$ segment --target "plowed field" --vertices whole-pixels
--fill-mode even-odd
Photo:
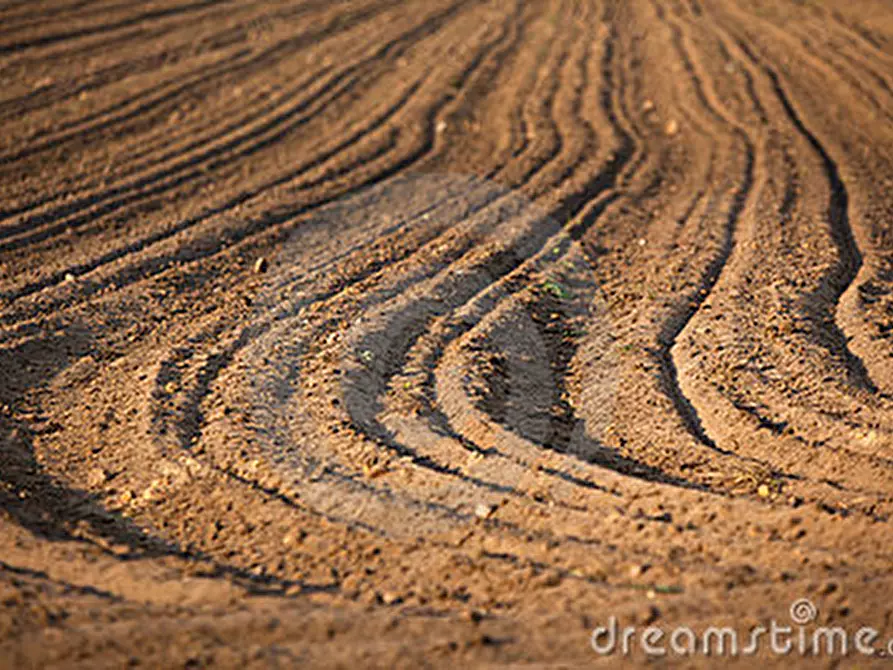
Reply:
[[[3,667],[180,667],[616,665],[590,645],[593,630],[615,616],[622,628],[790,625],[793,601],[810,600],[809,625],[877,628],[879,649],[893,634],[893,7],[887,0],[601,0],[277,0],[23,1],[0,1],[0,650]],[[787,667],[817,659],[763,649],[761,665]],[[701,666],[718,661],[697,653],[663,660]]]

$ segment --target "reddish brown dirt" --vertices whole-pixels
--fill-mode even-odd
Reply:
[[[44,2],[0,4],[0,664],[5,667],[402,666],[618,664],[590,648],[591,629],[614,615],[624,625],[703,628],[790,622],[788,608],[799,597],[815,603],[819,624],[878,628],[881,641],[893,636],[893,9],[886,0],[633,0],[621,2],[447,0]],[[764,653],[763,663],[785,667],[817,659]],[[701,655],[664,662],[707,666]]]

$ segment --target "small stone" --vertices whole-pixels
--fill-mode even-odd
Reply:
[[[671,119],[665,126],[665,134],[671,137],[677,134],[679,130],[679,124],[675,119]]]
[[[629,570],[629,574],[630,578],[635,579],[639,577],[647,571],[651,566],[647,564],[643,564],[641,565],[635,565],[631,566]]]
[[[259,274],[267,272],[268,267],[268,261],[263,257],[259,257],[254,264],[254,272]]]
[[[648,99],[647,99],[643,102],[642,107],[642,111],[644,112],[648,112],[654,109],[654,104],[652,100]]]
[[[379,596],[384,605],[391,605],[398,604],[402,602],[402,598],[399,594],[392,592],[385,592]]]
[[[446,121],[442,120],[436,124],[436,131],[437,133],[441,133],[445,132],[448,126]]]
[[[760,497],[765,498],[769,497],[770,493],[769,487],[765,484],[761,484],[758,488],[757,492]]]
[[[487,519],[492,515],[494,511],[494,507],[490,505],[481,503],[475,507],[475,514],[478,518],[483,519]]]

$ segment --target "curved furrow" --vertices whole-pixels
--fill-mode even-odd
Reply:
[[[271,333],[272,337],[271,340],[276,342],[276,346],[281,347],[285,350],[286,358],[282,359],[282,363],[286,365],[294,365],[288,362],[300,356],[299,351],[290,350],[290,343],[295,336],[295,331],[286,323],[282,324],[286,331],[280,334]],[[339,505],[344,503],[344,496],[348,495],[347,491],[342,491],[338,493],[333,492],[334,480],[342,477],[336,473],[331,471],[332,466],[326,466],[327,474],[320,474],[321,478],[319,482],[322,487],[322,495],[325,497],[332,496],[336,497]],[[289,467],[287,471],[296,474],[295,466],[296,466],[295,460],[301,461],[299,453],[294,452],[287,442],[285,446],[288,450],[287,452],[286,465]],[[384,496],[384,501],[392,509],[395,504],[401,504],[405,497],[402,493],[395,498],[394,494],[382,493],[380,490],[377,495]],[[169,373],[160,375],[158,379],[157,386],[162,387],[170,384],[175,381],[179,382],[182,380],[173,378]],[[410,508],[420,509],[419,500],[430,498],[430,493],[427,496],[410,500]],[[389,277],[399,276],[398,266],[390,265]],[[300,488],[302,497],[306,500],[311,495],[308,491],[309,486],[304,486]],[[249,336],[239,338],[246,342],[249,340],[257,340],[259,333],[254,332]],[[466,244],[460,249],[460,253],[467,253],[470,247]],[[317,439],[305,442],[308,447],[318,440],[323,439],[320,435]],[[176,361],[172,361],[173,365],[168,370],[174,370],[177,368]],[[294,378],[294,371],[285,374],[290,377]],[[319,314],[324,318],[327,312],[324,311]],[[434,510],[438,515],[442,515],[443,510],[439,511]],[[489,194],[484,192],[485,200],[489,198]],[[368,508],[363,511],[371,514],[372,512]],[[301,423],[304,425],[312,424],[312,422]],[[462,521],[461,514],[456,520]],[[443,261],[453,263],[448,258]],[[282,337],[286,332],[290,334],[286,337]],[[312,338],[318,342],[319,336]],[[193,441],[189,440],[187,446],[191,445]],[[470,512],[465,511],[465,518]],[[261,343],[261,349],[266,348]],[[367,486],[361,485],[364,490]],[[255,341],[254,346],[259,345]],[[429,514],[433,510],[428,510]],[[339,291],[340,294],[345,291]],[[342,484],[347,485],[344,481]],[[334,334],[333,330],[330,334]],[[433,524],[433,521],[428,522]],[[412,502],[414,500],[417,502]]]
[[[215,255],[232,244],[254,236],[266,230],[270,225],[281,224],[293,218],[297,212],[287,210],[283,213],[275,213],[273,217],[268,213],[254,220],[247,230],[229,231],[222,235],[222,242],[218,241],[213,242],[211,249],[207,248],[211,240],[209,239],[201,244],[206,250],[197,256]],[[113,285],[121,279],[125,283],[129,283],[137,279],[143,279],[142,272],[145,268],[155,273],[167,268],[169,263],[182,259],[196,260],[195,249],[189,248],[177,250],[173,256],[149,261],[150,267],[125,271],[125,275],[116,277],[105,285]],[[381,180],[406,168],[431,148],[431,137],[425,136],[426,142],[420,151],[414,149],[414,153],[395,164],[386,165],[384,170],[377,175],[373,168],[371,177],[352,185],[355,187]],[[323,198],[300,207],[299,212],[306,212],[314,206],[320,206],[337,198],[337,196],[328,195]],[[272,186],[278,186],[289,181],[294,176],[290,173],[274,182]],[[241,200],[227,204],[229,208],[243,204]],[[329,155],[335,155],[345,147],[336,147],[336,151],[331,151]],[[213,211],[208,215],[203,215],[202,219],[219,212]],[[89,294],[97,293],[98,288],[94,287]],[[194,221],[188,221],[183,225],[191,225]],[[464,81],[463,76],[456,79],[456,81]],[[424,125],[426,127],[433,125],[433,121]],[[473,71],[475,63],[470,67]],[[448,96],[447,101],[454,96]]]
[[[470,329],[477,330],[482,320],[488,319],[491,312],[505,302],[514,304],[517,300],[515,294],[526,282],[518,277],[509,280],[504,286],[497,284],[481,292],[460,308],[459,312],[450,312],[434,318],[427,332],[408,348],[401,373],[390,382],[388,396],[395,396],[385,404],[413,402],[399,396],[408,394],[401,390],[401,382],[413,387],[417,381],[420,387],[408,395],[419,394],[418,400],[426,405],[425,415],[439,435],[444,433],[481,457],[491,454],[504,458],[504,454],[489,448],[480,448],[463,428],[467,427],[450,419],[457,413],[438,409],[443,400],[433,387],[440,376],[436,371],[443,368],[442,357],[455,341],[464,338]],[[575,62],[566,77],[576,92],[567,106],[569,115],[574,121],[574,133],[578,127],[584,131],[584,139],[570,143],[578,151],[562,171],[562,181],[580,171],[582,157],[588,152],[586,147],[595,145],[594,132],[580,115],[581,103],[587,92],[583,85],[589,81],[588,64],[592,57],[591,45],[586,44],[580,59]],[[589,203],[589,197],[598,194],[599,184],[609,181],[607,174],[620,173],[620,160],[629,161],[629,147],[621,141],[618,153],[620,157],[616,165],[609,159],[611,147],[600,145],[598,157],[606,166],[598,177],[576,195],[572,195],[555,211],[569,221],[564,232],[568,235],[554,241],[556,245],[549,253],[553,255],[568,245],[568,239],[580,237],[584,231],[580,225],[572,222],[575,218],[574,209]],[[573,478],[566,473],[552,468],[545,468],[549,478],[557,478],[583,486],[600,488],[587,480]],[[517,461],[522,467],[529,467],[530,459]],[[606,46],[610,62],[611,45]],[[596,217],[589,217],[588,226],[594,221]],[[481,380],[482,388],[487,387],[487,381]],[[461,427],[457,433],[451,424]],[[453,371],[459,375],[459,367]]]
[[[200,150],[191,156],[187,147],[185,156],[176,155],[173,164],[121,185],[117,185],[34,217],[27,218],[17,225],[3,228],[7,237],[26,230],[26,235],[7,241],[0,245],[0,250],[15,250],[24,245],[42,241],[65,229],[76,228],[85,222],[94,220],[98,214],[113,213],[130,204],[165,192],[204,174],[205,170],[212,170],[224,160],[228,162],[251,155],[256,151],[280,141],[295,129],[308,122],[323,108],[334,103],[339,97],[349,94],[354,85],[361,81],[364,66],[373,66],[386,56],[395,59],[416,40],[432,33],[439,23],[459,9],[457,4],[417,25],[397,38],[377,46],[371,55],[324,80],[303,99],[267,118],[262,118],[256,127],[239,124],[231,137],[224,136],[220,145],[201,143],[191,148]]]
[[[718,363],[706,363],[715,369],[710,390],[701,382],[696,382],[701,404],[710,408],[711,424],[737,450],[746,449],[755,454],[766,453],[777,466],[819,484],[836,470],[842,453],[850,459],[851,472],[834,474],[841,481],[876,481],[879,488],[872,487],[875,492],[886,487],[882,484],[889,476],[884,459],[876,457],[877,447],[867,450],[861,449],[851,440],[833,448],[823,447],[829,452],[816,454],[814,446],[825,441],[805,440],[797,433],[816,435],[817,422],[825,424],[827,430],[839,430],[839,425],[812,414],[810,418],[798,417],[793,408],[814,397],[813,406],[840,404],[833,396],[811,390],[798,396],[780,394],[773,389],[775,382],[748,383],[744,381],[757,370],[767,370],[779,379],[776,367],[791,369],[790,361],[779,358],[772,350],[771,340],[764,345],[759,333],[748,334],[755,329],[745,321],[734,317],[727,326],[714,320],[730,314],[711,312],[698,330],[709,335],[718,330],[724,344],[718,348]],[[768,282],[759,276],[765,263],[756,248],[764,246],[762,239],[752,231],[749,217],[745,230],[750,237],[742,246],[729,287],[736,282],[742,289],[723,287],[722,299],[740,308],[742,297],[750,302],[749,310],[758,305],[769,314],[767,334],[771,334],[776,316],[786,319],[791,309],[802,309],[800,299],[783,298],[777,307],[766,302],[778,294],[778,282],[762,292],[756,303],[749,287]],[[766,237],[765,246],[771,246],[779,236],[784,240],[780,247],[803,245],[797,239],[803,205],[802,188],[795,176],[783,187],[784,178],[764,179],[758,190],[758,217],[766,221],[778,220],[783,224]],[[785,175],[791,165],[791,151],[778,151],[788,142],[773,130],[763,137],[767,153],[765,175]],[[756,408],[764,404],[758,400],[743,400],[752,394],[751,389],[763,394],[763,399],[774,411],[790,418],[772,420],[760,415]],[[700,365],[705,365],[703,351],[712,349],[693,338],[685,345],[692,351],[702,353]],[[734,414],[743,411],[749,418],[739,417],[741,425],[731,424],[723,412]],[[768,435],[787,444],[784,453],[767,440]],[[800,329],[803,323],[816,323],[817,316],[811,313],[809,319],[793,327]],[[769,104],[764,100],[758,113],[762,119]],[[804,370],[789,373],[792,380]],[[809,495],[822,495],[820,488]],[[733,330],[740,320],[742,330]],[[729,411],[720,409],[730,402]],[[805,202],[810,203],[815,199],[808,196]],[[742,429],[752,437],[745,438]]]
[[[855,22],[848,21],[838,9],[827,10],[820,5],[808,5],[809,9],[821,15],[821,18],[835,26],[855,41],[859,43],[876,58],[881,58],[889,65],[893,65],[893,53],[883,47],[880,41],[864,27]]]
[[[805,139],[819,157],[829,184],[829,193],[826,214],[834,243],[838,249],[839,262],[826,276],[812,294],[816,302],[822,301],[827,294],[836,305],[851,287],[862,267],[862,255],[855,241],[848,214],[849,197],[837,165],[820,141],[804,124],[782,84],[776,71],[741,40],[736,43],[743,54],[767,77],[791,124]],[[836,353],[845,359],[851,382],[861,388],[873,392],[877,390],[862,362],[846,345],[847,338],[828,314],[837,311],[832,307],[823,309],[819,306],[812,309],[823,310],[810,315],[810,323],[823,325],[831,331],[831,346]]]
[[[746,158],[741,178],[728,206],[720,208],[728,211],[720,251],[711,262],[702,276],[700,288],[675,317],[666,324],[661,333],[661,363],[671,397],[686,423],[698,439],[711,448],[720,449],[703,429],[696,409],[685,395],[679,377],[679,363],[675,360],[673,351],[677,340],[683,333],[693,317],[709,297],[733,251],[737,223],[753,188],[754,180],[755,146],[745,131],[716,105],[717,96],[711,93],[708,99],[703,77],[699,75],[684,46],[680,31],[674,23],[666,22],[673,32],[674,45],[691,79],[702,108],[722,127],[728,129],[739,141]],[[654,3],[656,13],[661,20],[667,19],[664,10]]]
[[[309,476],[315,477],[319,485],[323,487],[323,495],[332,497],[339,508],[350,507],[352,498],[349,494],[349,490],[337,484],[341,476],[336,472],[332,472],[330,466],[324,466],[318,463]],[[522,531],[514,528],[510,523],[500,520],[493,522],[492,530],[507,532],[511,535],[526,535],[528,542],[539,542],[544,536],[539,534],[528,526]],[[287,484],[277,484],[274,477],[271,484],[267,479],[261,479],[258,487],[269,495],[279,495],[278,490],[290,491],[291,487]],[[387,508],[392,508],[398,501],[391,495],[386,492],[379,491],[378,496],[382,497],[383,505]],[[366,518],[372,515],[371,505],[367,502],[357,508]],[[221,431],[225,434],[232,433],[234,426],[226,427],[215,427],[215,431]],[[158,388],[163,381],[165,386],[175,380],[166,376],[159,378]],[[299,487],[303,499],[307,501],[307,488]],[[249,480],[257,477],[257,473],[249,470],[246,475]],[[277,337],[273,340],[287,349],[288,344]],[[572,559],[572,564],[578,559],[584,567],[586,563],[582,558]],[[289,357],[297,355],[297,351],[285,354]],[[591,546],[588,540],[581,540],[585,543],[584,547]],[[462,522],[464,517],[457,517],[455,522]],[[544,537],[554,537],[553,533],[549,532]],[[426,514],[435,513],[431,510],[425,509]],[[240,478],[243,476],[237,472],[233,475]],[[341,521],[340,523],[356,523],[353,521]],[[335,518],[332,513],[328,513],[329,518]],[[467,511],[463,521],[467,523]],[[411,533],[413,526],[409,525],[408,529]],[[250,338],[254,338],[258,334],[254,333]],[[356,514],[358,510],[354,509],[352,513]],[[159,387],[158,393],[164,392]],[[363,489],[369,486],[362,484]],[[647,558],[647,554],[643,554],[643,558]],[[244,407],[244,403],[237,403]],[[217,410],[221,409],[218,405]]]
[[[459,278],[458,281],[460,284],[465,283],[465,278]],[[456,290],[461,290],[461,288],[460,287],[456,287]],[[467,290],[466,288],[465,290]],[[378,432],[380,432],[379,430]]]
[[[886,237],[887,226],[885,222],[890,205],[884,191],[865,186],[873,183],[877,174],[885,172],[890,164],[886,148],[893,139],[889,132],[889,124],[879,123],[869,108],[864,108],[865,114],[851,114],[846,133],[824,133],[823,139],[835,153],[835,171],[846,171],[845,179],[855,193],[855,199],[847,192],[847,222],[837,233],[844,248],[849,249],[852,242],[859,257],[859,268],[849,268],[848,273],[854,275],[848,287],[840,289],[834,321],[846,327],[845,334],[851,351],[860,359],[854,365],[867,367],[872,382],[881,384],[886,397],[889,390],[886,383],[893,369],[883,335],[884,324],[887,318],[877,302],[877,297],[888,293],[890,283],[883,269],[891,253]],[[814,89],[798,87],[798,82],[789,82],[797,92],[803,111],[811,115],[811,121],[824,131],[829,121],[826,103],[811,96]],[[846,94],[847,88],[835,77],[830,77],[823,62],[806,58],[810,65],[809,76],[833,91],[835,96]],[[759,42],[753,35],[746,35],[747,40]],[[799,62],[803,57],[797,52]],[[854,101],[861,106],[861,99]]]
[[[449,311],[440,316],[436,317],[432,323],[431,327],[437,327],[433,324],[440,322],[449,317]],[[434,364],[435,361],[430,360],[426,360],[417,364],[422,370]],[[573,159],[569,167],[564,168],[564,173],[574,169],[574,163],[579,159]],[[443,343],[439,340],[435,340],[433,346],[440,347]],[[552,96],[554,89],[546,95],[545,100],[548,101]],[[408,343],[405,350],[409,352],[415,347]],[[550,152],[550,155],[561,152],[560,147]],[[558,66],[563,68],[563,59]],[[431,339],[426,335],[424,339]],[[530,174],[529,169],[525,174]],[[416,337],[412,339],[419,341]]]
[[[227,58],[217,58],[209,64],[171,77],[167,82],[147,88],[138,95],[114,102],[104,109],[62,124],[53,119],[52,135],[44,140],[49,131],[33,134],[27,147],[0,157],[0,163],[11,163],[62,147],[71,142],[82,144],[89,138],[96,140],[120,137],[128,138],[136,148],[145,149],[145,145],[129,137],[157,120],[164,119],[177,112],[177,105],[183,93],[202,98],[206,93],[237,84],[285,62],[310,46],[319,47],[330,39],[344,39],[344,34],[375,19],[395,3],[389,1],[374,5],[363,12],[358,12],[346,21],[336,14],[321,22],[319,17],[308,17],[306,26],[298,25],[298,36],[291,36],[256,53],[244,47]],[[134,62],[127,60],[120,65],[128,77],[135,76]],[[172,66],[172,55],[164,51],[162,64],[166,67]],[[201,49],[202,41],[193,37],[188,49]],[[192,131],[188,122],[176,133],[184,137]],[[288,102],[289,96],[284,94],[277,102],[282,107]],[[10,106],[20,111],[21,104],[10,100]],[[116,82],[102,81],[102,86],[106,87]],[[201,53],[201,59],[207,59],[209,53]],[[241,43],[248,44],[244,38]]]
[[[407,311],[398,311],[395,317],[397,321],[387,321],[378,332],[382,335],[386,334],[389,339],[397,337],[400,342],[400,351],[411,351],[412,343],[419,340],[420,329],[419,318],[423,324],[429,323],[429,318],[414,315],[414,309],[422,309],[423,313],[432,310],[430,314],[434,317],[434,321],[443,321],[442,317],[448,315],[450,310],[444,311],[444,298],[436,298],[432,301],[422,300],[421,304],[412,302],[408,303]],[[518,267],[507,274],[503,274],[501,259],[495,268],[491,265],[487,271],[499,280],[491,288],[487,288],[493,280],[480,279],[485,283],[478,286],[468,272],[464,272],[459,280],[460,285],[452,285],[448,288],[437,291],[436,295],[450,295],[449,305],[462,305],[469,297],[478,296],[486,304],[490,304],[493,299],[486,294],[515,284],[524,285],[525,277],[530,270],[522,270],[523,265]],[[374,417],[378,413],[387,408],[375,409],[381,406],[377,403],[371,408],[362,409],[363,422],[361,426],[383,446],[389,448],[407,456],[412,456],[411,452],[404,453],[407,447],[400,447],[400,443],[407,444],[405,440],[400,439],[401,430],[393,427],[386,423],[381,425]],[[391,367],[386,375],[386,380],[374,383],[370,380],[364,378],[363,383],[357,382],[350,386],[355,389],[384,388],[388,386],[393,386],[393,382],[387,379],[393,379],[398,367]],[[480,313],[472,317],[462,317],[457,315],[452,329],[460,328],[459,333],[455,333],[450,337],[455,337],[480,318]],[[376,336],[369,340],[369,351],[375,351],[386,345],[382,342],[377,342],[380,338]],[[459,450],[454,452],[454,456],[458,458],[464,453],[468,455],[467,447],[460,438],[455,446]],[[552,252],[543,250],[548,245],[548,240],[546,244],[537,243],[536,257]],[[416,444],[420,447],[429,441],[416,434],[410,443]],[[443,345],[437,339],[432,342],[427,342],[425,346],[432,346],[436,349]],[[439,450],[440,454],[449,440],[441,440]],[[425,368],[429,365],[430,361],[425,361],[420,367]],[[393,354],[389,352],[384,358],[393,358]],[[487,453],[479,448],[478,455]],[[494,252],[494,259],[500,258],[498,253]],[[429,325],[423,326],[428,330],[433,326]],[[497,470],[501,470],[503,466],[496,465]],[[409,333],[405,333],[407,328],[412,329]],[[529,261],[525,261],[525,265],[531,262],[534,257]],[[425,430],[418,426],[416,430]],[[470,288],[472,293],[466,293]],[[376,359],[381,354],[375,354]],[[435,433],[439,432],[434,427]],[[550,240],[556,239],[550,236]]]
[[[381,267],[386,265],[391,268],[389,275],[393,277],[398,264],[404,264],[411,255],[391,259],[378,261],[371,265],[360,269],[360,273],[346,283],[339,278],[330,281],[334,285],[331,291],[295,302],[287,301],[288,311],[278,314],[274,311],[270,324],[281,321],[281,325],[275,330],[265,333],[265,329],[271,327],[261,324],[244,328],[238,338],[220,353],[212,356],[199,374],[198,395],[187,399],[186,414],[187,427],[185,433],[180,434],[178,440],[181,448],[189,448],[201,435],[197,428],[203,423],[201,414],[190,416],[188,407],[198,408],[211,383],[236,356],[251,359],[250,348],[260,348],[262,352],[266,348],[265,341],[275,342],[275,350],[279,356],[286,356],[276,365],[289,366],[294,365],[294,359],[300,355],[300,350],[295,350],[296,345],[290,345],[296,336],[301,337],[303,332],[301,328],[296,329],[290,325],[296,315],[314,309],[314,305],[322,301],[330,301],[340,296],[356,293],[358,289],[381,275]],[[292,472],[297,473],[297,464],[302,461],[302,455],[291,447],[291,438],[283,446],[275,439],[262,450],[269,454],[272,449],[275,463],[275,450],[277,446],[288,449],[288,460]],[[160,374],[156,385],[161,389],[174,380],[167,375]],[[294,378],[295,373],[287,369],[280,373],[285,383]],[[328,495],[332,482],[327,478],[322,482],[323,494]],[[251,398],[247,398],[236,405],[250,407],[255,401]],[[176,370],[179,362],[173,358],[167,369]],[[167,421],[164,412],[156,415],[156,420],[163,423]],[[432,239],[431,235],[427,235],[421,239],[422,244],[430,244]],[[412,254],[419,253],[414,244],[409,247]],[[342,267],[350,269],[350,263],[341,262]],[[313,422],[307,422],[305,430],[309,430]],[[216,339],[212,330],[208,338]],[[261,420],[261,426],[266,426],[269,422]],[[363,259],[364,254],[358,253],[359,260]],[[240,352],[250,345],[249,351]],[[274,403],[270,407],[275,408],[280,404]],[[268,442],[270,435],[263,435]],[[436,239],[438,231],[432,231]],[[309,280],[307,286],[315,286]],[[442,235],[444,226],[439,230]],[[365,489],[360,485],[360,492]],[[265,385],[261,380],[261,388]]]
[[[838,45],[832,42],[814,42],[814,36],[819,24],[796,25],[794,29],[780,26],[769,17],[760,16],[760,24],[767,27],[777,38],[778,43],[790,42],[808,61],[818,69],[830,69],[835,78],[846,84],[855,94],[860,103],[867,102],[872,113],[885,119],[888,124],[893,118],[890,110],[893,103],[891,88],[885,79],[863,62],[846,57]],[[863,83],[866,74],[872,81]],[[882,100],[879,96],[886,94],[887,100]]]
[[[5,26],[0,31],[0,35],[12,34],[21,27],[30,26],[38,27],[44,25],[51,24],[59,19],[72,20],[80,17],[101,15],[107,18],[110,12],[129,9],[132,11],[132,5],[128,2],[122,2],[115,4],[108,4],[98,7],[86,0],[74,0],[69,7],[60,2],[51,7],[44,6],[39,8],[32,15],[27,12],[16,13],[11,10],[18,6],[23,5],[28,9],[34,9],[34,5],[27,0],[20,2],[7,2],[3,4]]]
[[[522,301],[523,309],[516,305],[514,309],[526,314],[531,325],[537,324],[534,329],[543,346],[553,360],[540,370],[552,369],[552,375],[546,374],[546,378],[554,377],[553,381],[539,388],[542,393],[550,386],[554,386],[554,391],[548,397],[542,410],[516,411],[519,422],[530,421],[532,416],[548,414],[558,407],[558,414],[548,421],[551,426],[545,435],[541,434],[539,441],[547,449],[556,449],[560,452],[568,451],[572,432],[578,443],[580,434],[573,427],[576,423],[572,409],[564,398],[568,395],[561,379],[567,372],[567,365],[573,357],[576,347],[567,343],[575,338],[567,335],[572,329],[572,324],[558,312],[554,310],[547,304],[554,301],[553,291],[561,291],[552,279],[543,283],[554,290],[543,289],[534,292],[533,297]],[[472,350],[479,353],[483,344],[468,345],[468,341],[475,341],[479,336],[479,321],[483,318],[480,314],[473,319],[456,317],[451,320],[456,323],[448,330],[449,334],[447,340],[442,337],[425,342],[422,351],[414,356],[420,359],[413,362],[413,369],[434,369],[453,380],[453,400],[445,402],[451,403],[452,409],[446,412],[447,423],[439,426],[450,431],[449,421],[462,428],[458,434],[460,438],[475,434],[486,446],[493,442],[494,429],[486,427],[487,422],[481,418],[469,418],[476,416],[480,417],[480,412],[476,412],[466,395],[468,391],[467,385],[455,381],[469,369],[469,365],[457,364],[463,357],[455,353],[448,359],[441,360],[443,350]],[[621,470],[642,478],[673,483],[674,479],[658,470],[650,470],[630,460],[615,455],[602,458],[599,454],[612,451],[592,442],[590,447],[583,447],[579,443],[573,445],[573,453],[584,460],[593,458],[602,466]],[[586,227],[591,226],[597,215],[581,217],[583,222],[568,225],[565,231],[571,239],[577,239],[586,234]],[[504,342],[505,346],[488,351],[491,356],[501,358],[510,355],[512,347]],[[498,383],[508,391],[516,386],[512,380],[504,379]],[[592,482],[578,479],[577,484],[586,488],[592,488]],[[560,259],[550,260],[551,273],[555,272]],[[585,286],[585,278],[575,277],[567,280],[573,284],[582,282]],[[482,379],[478,382],[483,393],[487,394],[487,382]],[[501,303],[497,300],[484,314],[490,319],[490,312]],[[552,250],[551,255],[566,245],[556,239],[557,246]],[[478,449],[479,453],[486,455],[492,450],[488,447]],[[604,113],[612,117],[610,105],[606,103]],[[505,302],[518,303],[513,293]],[[594,210],[602,210],[606,203],[595,204]],[[514,281],[520,288],[531,281]],[[562,472],[550,467],[551,474],[560,476]],[[526,453],[536,453],[537,449],[527,447]],[[516,387],[527,388],[526,384],[521,380]],[[433,383],[431,377],[439,377],[428,372],[429,384]],[[577,318],[577,326],[584,324],[586,320]],[[478,299],[468,304],[467,309],[471,309]],[[438,391],[437,396],[443,402],[443,394]],[[522,392],[518,402],[524,403]],[[619,151],[621,156],[629,148]],[[515,431],[523,435],[524,431],[519,429]],[[456,392],[457,385],[463,389]],[[486,437],[481,438],[481,429]],[[473,446],[475,441],[468,441]]]
[[[693,310],[706,294],[702,271],[696,266],[692,268],[676,268],[674,272],[668,274],[674,281],[692,271],[696,272],[693,289],[687,287],[684,302],[672,307],[642,300],[633,311],[621,316],[612,305],[616,298],[610,293],[627,291],[629,286],[607,286],[609,309],[612,318],[641,323],[620,328],[624,351],[630,351],[629,347],[636,346],[636,358],[642,352],[649,361],[633,367],[628,374],[644,377],[643,382],[654,389],[655,398],[648,400],[649,404],[660,403],[661,397],[669,401],[670,407],[660,409],[669,430],[676,434],[687,431],[699,444],[695,445],[661,446],[654,445],[650,436],[643,435],[641,429],[625,418],[638,409],[618,401],[614,417],[600,418],[602,439],[611,447],[636,457],[642,457],[664,472],[683,480],[689,477],[695,462],[704,471],[714,475],[716,470],[736,469],[740,457],[718,448],[700,427],[696,414],[679,388],[670,352],[674,336],[668,336],[667,328],[681,331]],[[654,256],[662,248],[672,248],[681,232],[677,225],[685,225],[690,218],[697,225],[704,220],[692,215],[702,197],[689,198],[665,175],[672,175],[671,166],[685,164],[677,162],[684,159],[678,146],[668,145],[662,159],[668,165],[650,168],[640,190],[631,193],[628,201],[621,200],[614,204],[605,223],[609,229],[623,226],[629,212],[659,206],[664,210],[668,197],[672,200],[668,212],[646,215],[645,221],[649,223],[647,237],[633,236],[630,242],[634,247],[656,244],[657,248],[647,254],[646,259],[634,261],[641,264],[645,283],[660,285],[664,260]],[[675,109],[672,99],[660,99],[658,111],[654,111],[655,103],[644,96],[632,104],[644,109],[641,133],[651,141],[655,135],[653,115],[677,115],[672,123],[678,126],[679,122],[691,118],[698,119],[696,123],[725,129],[727,125],[708,105],[701,94],[699,100],[707,109],[708,115],[697,114],[694,118],[683,108]],[[704,211],[728,209],[720,199],[711,195]],[[594,418],[604,411],[591,401],[584,403],[583,410]],[[627,355],[621,355],[609,366],[618,370],[628,369]],[[612,254],[598,261],[600,265],[608,262],[605,274],[609,277],[615,262]],[[582,362],[602,357],[597,351],[591,350],[578,356]],[[722,267],[722,242],[719,241],[719,263],[714,255],[712,260],[715,273]],[[670,227],[661,222],[671,219],[681,223]],[[623,101],[626,115],[631,117],[628,101]],[[712,457],[702,450],[706,446],[713,452]],[[723,149],[723,154],[728,155],[730,148],[727,144]],[[710,159],[707,163],[705,174],[709,174]],[[710,231],[707,239],[714,237],[715,233]],[[674,412],[679,419],[670,419]],[[715,481],[705,480],[712,487]],[[709,265],[711,261],[709,257],[704,263]],[[631,308],[621,303],[626,311]],[[681,307],[683,319],[678,315]]]
[[[569,170],[573,170],[573,162],[569,168],[565,168],[565,172],[567,172]],[[466,445],[473,449],[474,448],[473,445]],[[461,437],[457,436],[457,437],[460,441],[461,443]],[[424,365],[426,365],[426,366],[430,364],[426,362]],[[545,98],[547,99],[549,98],[551,94]],[[586,144],[587,143],[584,143],[584,147]],[[437,319],[440,320],[440,318]]]
[[[41,48],[71,40],[100,35],[106,36],[119,30],[148,22],[182,16],[184,14],[195,13],[207,8],[218,9],[219,5],[229,4],[229,0],[200,0],[196,2],[189,3],[174,7],[150,11],[134,16],[128,16],[117,21],[79,28],[59,33],[35,37],[29,40],[22,40],[10,42],[0,42],[0,55],[15,54],[25,50]]]
[[[344,154],[348,147],[378,129],[387,130],[386,125],[392,115],[407,103],[417,87],[416,85],[398,101],[396,106],[390,108],[379,118],[372,117],[371,126],[362,129],[356,134],[300,168],[263,185],[259,191],[245,193],[192,219],[180,222],[174,229],[141,241],[121,251],[115,251],[104,255],[99,260],[85,267],[67,268],[67,272],[80,275],[119,258],[124,254],[131,254],[159,241],[166,240],[172,236],[212,217],[216,217],[236,207],[245,207],[248,202],[260,194],[287,184],[308,170],[322,171],[325,165],[324,160]],[[375,173],[354,186],[379,180],[406,168],[433,147],[433,138],[430,133],[423,133],[410,145],[409,154],[389,161],[384,170]],[[289,220],[296,214],[321,203],[311,201],[309,205],[265,215],[266,220],[251,221],[249,226],[227,233],[223,246],[230,246],[230,240],[239,241],[273,225]],[[33,293],[49,286],[59,284],[64,278],[64,273],[58,273],[52,277],[22,289],[23,295]],[[198,255],[202,257],[220,251],[222,244],[216,243],[214,248]],[[441,105],[449,101],[452,96],[441,97]],[[194,256],[187,250],[182,250],[179,255]],[[423,123],[422,128],[430,128],[431,121]],[[324,201],[331,201],[335,196],[328,196]],[[89,287],[91,293],[95,293],[95,287]],[[362,161],[369,162],[368,155]],[[375,166],[374,160],[369,166]]]
[[[738,47],[744,55],[769,81],[791,125],[806,141],[819,158],[826,175],[829,192],[825,214],[838,255],[836,266],[826,273],[818,287],[804,301],[804,308],[814,312],[809,315],[811,324],[828,331],[828,346],[834,355],[844,359],[850,382],[860,388],[876,394],[877,390],[875,382],[871,379],[862,361],[847,346],[847,338],[834,321],[836,306],[853,284],[862,267],[862,254],[855,241],[849,218],[849,196],[837,164],[817,137],[806,125],[794,106],[775,69],[740,38],[734,38]],[[826,301],[831,303],[830,307],[822,305]]]
[[[345,288],[345,290],[346,290],[346,289]]]

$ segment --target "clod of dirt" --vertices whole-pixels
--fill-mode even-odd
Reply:
[[[157,502],[164,499],[165,495],[165,485],[163,481],[159,479],[152,482],[149,486],[143,493],[142,498],[148,502]]]
[[[88,485],[92,487],[98,487],[107,482],[110,477],[109,473],[104,468],[94,468],[89,473],[87,479]]]
[[[661,612],[659,608],[652,604],[645,609],[641,616],[641,621],[643,625],[650,625],[656,622],[661,617]]]

